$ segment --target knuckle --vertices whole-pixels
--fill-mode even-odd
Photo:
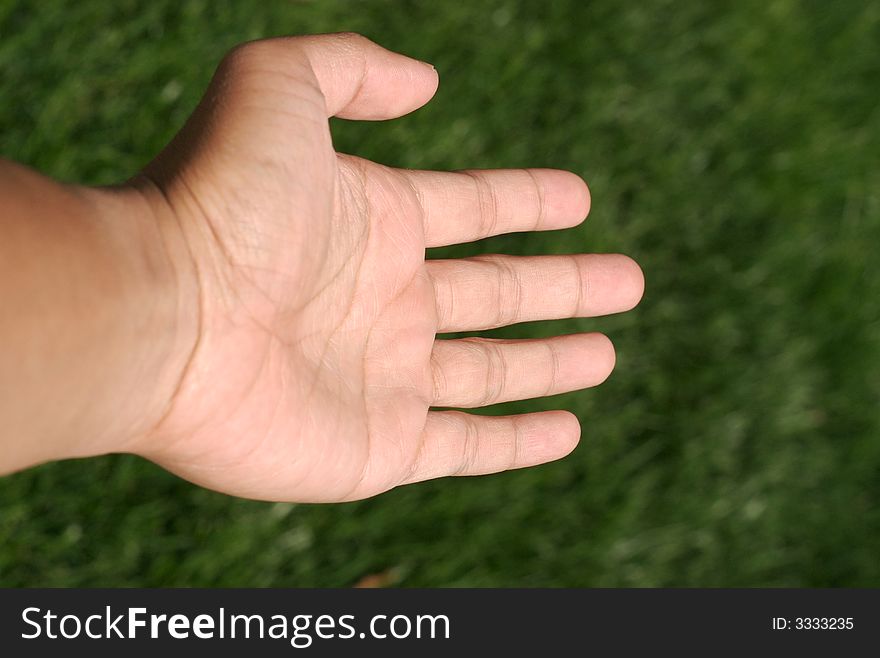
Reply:
[[[589,269],[581,257],[574,256],[571,261],[574,290],[573,301],[573,308],[570,314],[571,317],[576,317],[583,313],[586,309],[591,297],[591,277]]]
[[[264,42],[257,41],[239,44],[229,50],[223,58],[218,68],[218,78],[223,83],[223,88],[228,89],[230,84],[235,88],[244,80],[249,79],[261,67],[260,62],[266,59]]]
[[[433,391],[432,394],[433,402],[441,401],[447,399],[448,384],[444,370],[435,353],[433,351],[430,358],[430,365]]]
[[[521,451],[523,439],[520,425],[515,418],[509,418],[510,427],[508,433],[510,437],[510,444],[507,464],[504,470],[515,468],[519,465]]]
[[[266,41],[252,41],[239,44],[230,49],[223,58],[223,65],[229,68],[240,69],[252,63],[255,58],[262,57],[266,49]]]
[[[502,258],[492,260],[495,270],[495,290],[497,314],[494,322],[499,326],[505,326],[515,323],[521,314],[522,300],[522,282],[519,272],[506,260]]]
[[[370,42],[364,35],[354,31],[343,31],[332,35],[339,41],[348,44],[354,47],[360,47]]]
[[[545,222],[546,214],[546,201],[543,186],[533,171],[529,169],[522,169],[528,177],[530,182],[529,188],[534,208],[533,215],[533,225],[535,229],[540,229]]]
[[[475,346],[481,360],[481,369],[484,375],[484,385],[483,392],[479,398],[479,406],[485,406],[497,402],[502,398],[507,377],[508,366],[504,350],[495,342],[483,339]]]
[[[456,302],[456,285],[448,267],[441,265],[435,269],[428,269],[428,274],[433,291],[434,299],[435,327],[439,332],[453,325],[457,313]]]
[[[301,37],[278,37],[241,43],[228,50],[221,63],[221,68],[239,74],[247,74],[261,70],[278,70],[297,71],[297,63],[304,63],[307,59],[302,48]]]
[[[550,371],[547,384],[542,396],[547,396],[553,394],[557,390],[558,386],[560,366],[560,356],[558,350],[552,341],[547,341],[545,344],[548,360],[550,364]]]
[[[494,235],[498,221],[498,202],[497,193],[495,189],[482,173],[474,171],[464,171],[472,182],[474,189],[474,200],[476,204],[479,234],[485,236]]]
[[[479,430],[475,421],[468,416],[462,415],[463,430],[462,447],[459,462],[453,474],[454,475],[461,475],[473,472],[477,465],[479,445]]]

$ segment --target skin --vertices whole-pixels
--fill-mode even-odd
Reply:
[[[173,142],[141,173],[123,186],[110,189],[67,188],[11,163],[0,167],[0,192],[3,196],[0,299],[22,312],[1,318],[0,385],[15,392],[0,403],[4,448],[0,469],[11,471],[52,459],[118,452],[137,453],[198,484],[239,496],[284,501],[342,501],[368,497],[400,485],[448,475],[476,475],[539,464],[568,455],[580,439],[579,421],[565,410],[494,418],[432,407],[467,408],[570,391],[602,383],[614,367],[613,345],[601,334],[578,334],[538,340],[437,339],[437,333],[482,329],[541,319],[595,316],[629,310],[643,295],[643,275],[633,260],[619,254],[524,257],[489,255],[460,260],[425,260],[425,249],[509,232],[556,229],[578,225],[588,214],[590,199],[586,184],[574,174],[549,169],[442,172],[397,170],[334,151],[327,117],[370,120],[397,118],[429,102],[439,82],[432,66],[390,52],[355,34],[274,39],[243,45],[226,56],[199,107]]]

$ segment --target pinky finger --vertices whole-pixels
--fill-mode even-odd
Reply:
[[[480,475],[536,465],[562,458],[576,448],[580,435],[579,422],[573,414],[565,411],[552,411],[509,416],[484,416],[454,411],[430,411],[422,438],[423,443],[409,476],[404,483],[411,483],[446,476]]]

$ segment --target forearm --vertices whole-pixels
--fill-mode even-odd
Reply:
[[[150,203],[138,191],[66,187],[20,166],[0,160],[0,426],[0,474],[52,459],[125,451],[145,440],[166,411],[195,339],[194,313],[175,255],[182,247],[174,242],[173,231],[163,229]]]

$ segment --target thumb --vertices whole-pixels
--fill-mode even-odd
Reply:
[[[274,39],[267,43],[275,42],[279,46],[291,48],[305,56],[325,102],[327,115],[349,119],[378,120],[395,118],[411,112],[427,103],[435,94],[438,84],[438,73],[431,65],[388,50],[360,35],[351,33],[332,34]]]
[[[239,162],[257,145],[263,147],[295,134],[297,152],[303,152],[303,141],[309,136],[329,137],[325,117],[334,116],[349,119],[376,120],[392,119],[414,111],[430,100],[438,87],[438,75],[431,65],[387,50],[358,34],[342,33],[266,39],[243,44],[228,53],[219,67],[208,90],[188,122],[172,142],[143,172],[161,186],[203,149],[232,151]],[[278,131],[278,114],[282,110],[287,131]],[[319,117],[324,125],[323,132],[315,131],[313,121]],[[285,102],[293,102],[295,112],[283,107]],[[308,125],[297,124],[297,120],[306,121]]]

